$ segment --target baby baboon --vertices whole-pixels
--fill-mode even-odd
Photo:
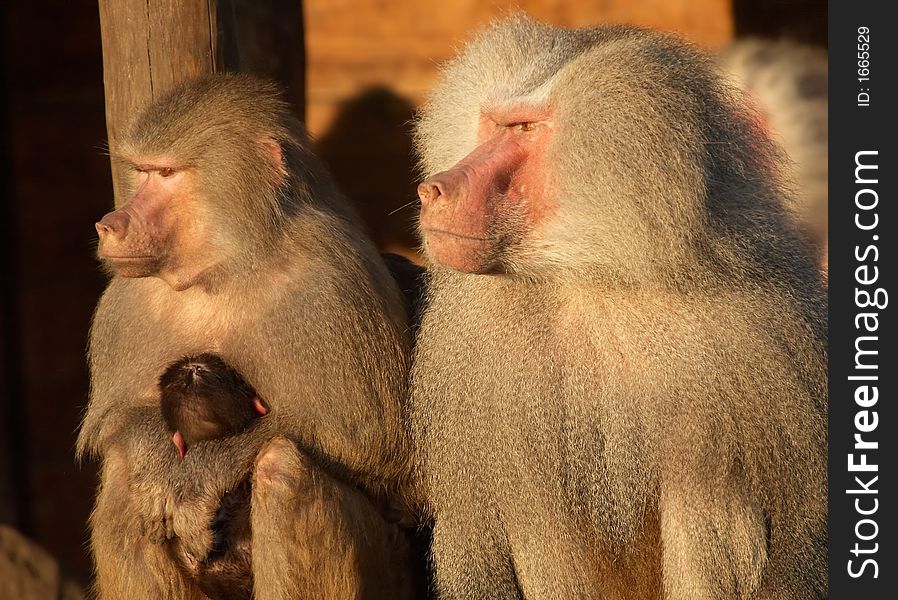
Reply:
[[[160,405],[163,418],[182,459],[189,448],[200,442],[232,436],[246,430],[255,419],[267,414],[268,409],[242,377],[217,355],[207,353],[192,357],[186,357],[172,364],[160,377]],[[197,582],[203,593],[216,600],[247,599],[252,598],[250,499],[250,482],[248,478],[222,498],[212,524],[213,543],[211,551],[203,561],[198,561],[179,545],[176,537],[170,542],[175,558]]]
[[[182,459],[186,453],[187,447],[201,441],[231,436],[246,430],[253,420],[266,414],[268,409],[255,392],[236,371],[215,354],[207,353],[192,357],[185,357],[172,364],[160,377],[160,405],[163,418]]]
[[[434,528],[433,550],[438,594],[444,598],[624,598],[645,599],[822,598],[826,596],[826,425],[827,403],[825,294],[810,249],[783,204],[778,151],[703,53],[670,36],[624,27],[563,30],[517,16],[482,31],[445,70],[418,120],[417,138],[427,179],[420,185],[422,246],[433,268],[413,365],[411,419]]]
[[[411,338],[403,298],[372,243],[316,158],[309,152],[307,138],[274,85],[242,74],[204,77],[177,88],[150,105],[109,149],[131,187],[125,200],[97,224],[100,259],[113,277],[98,305],[90,335],[91,399],[78,439],[78,454],[99,454],[103,460],[101,485],[91,523],[99,598],[199,598],[203,594],[167,552],[167,540],[177,537],[179,547],[201,563],[213,548],[213,521],[224,495],[251,477],[252,567],[255,599],[308,597],[401,598],[411,592],[410,562],[405,531],[385,520],[375,506],[398,505],[410,471],[410,446],[402,415]],[[181,461],[160,412],[158,378],[176,359],[209,352],[219,355],[264,399],[271,413],[238,434],[190,446]]]

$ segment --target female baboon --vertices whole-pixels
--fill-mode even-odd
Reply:
[[[403,299],[378,254],[318,161],[309,152],[306,136],[273,85],[244,75],[220,75],[187,82],[140,113],[111,152],[132,185],[126,201],[98,222],[99,256],[113,276],[98,306],[90,336],[91,398],[78,441],[79,454],[98,453],[103,461],[101,486],[91,524],[100,598],[199,599],[200,591],[164,550],[169,538],[200,563],[213,547],[212,520],[223,496],[251,475],[252,564],[255,599],[407,597],[412,587],[405,533],[376,509],[389,498],[391,507],[408,477],[410,449],[402,418],[410,340]],[[202,353],[215,353],[235,369],[269,406],[272,413],[242,433],[195,446],[180,459],[160,414],[159,376],[174,360]]]

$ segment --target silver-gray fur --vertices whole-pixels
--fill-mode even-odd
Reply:
[[[805,599],[826,597],[826,438],[827,400],[825,294],[811,252],[783,201],[779,153],[707,56],[673,37],[631,28],[564,29],[513,16],[480,32],[445,69],[420,116],[416,135],[425,177],[450,168],[476,147],[482,107],[532,101],[550,107],[551,142],[545,153],[556,186],[545,196],[538,189],[523,193],[526,206],[545,204],[549,214],[537,223],[522,222],[518,213],[504,215],[515,234],[490,242],[504,247],[500,269],[492,274],[467,274],[432,264],[427,303],[413,361],[411,417],[421,476],[434,529],[433,550],[437,588],[442,599],[527,598]]]
[[[819,249],[821,262],[826,262],[828,195],[828,60],[826,51],[821,48],[802,45],[785,40],[746,39],[729,44],[718,54],[722,67],[736,78],[738,82],[757,103],[776,141],[780,142],[788,155],[795,196],[794,208],[813,242]]]

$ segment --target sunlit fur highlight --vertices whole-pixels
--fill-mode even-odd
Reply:
[[[531,194],[524,203],[557,202],[558,210],[539,223],[522,222],[515,213],[496,217],[517,234],[503,254],[501,274],[472,276],[432,264],[425,312],[415,351],[411,416],[422,476],[435,525],[433,551],[440,598],[628,598],[632,599],[826,598],[826,434],[827,402],[825,294],[811,252],[785,205],[778,148],[763,134],[756,117],[703,53],[674,37],[622,26],[567,30],[514,16],[483,30],[446,67],[419,117],[416,138],[424,177],[449,168],[476,148],[477,121],[484,105],[526,97],[539,88],[553,110],[549,160],[558,188],[554,198]]]

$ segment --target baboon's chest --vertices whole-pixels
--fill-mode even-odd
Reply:
[[[143,393],[155,396],[159,377],[170,364],[186,356],[208,353],[220,354],[227,359],[232,356],[243,356],[264,346],[252,339],[259,329],[254,323],[255,313],[242,308],[240,303],[229,302],[226,298],[212,297],[190,291],[175,292],[146,285],[140,292],[141,296],[140,319],[130,328],[125,337],[133,342],[138,350],[132,365],[135,372],[135,381],[141,381],[140,387]]]
[[[424,364],[423,376],[451,383],[438,385],[442,392],[430,400],[428,446],[436,464],[454,473],[475,473],[478,480],[482,478],[484,494],[532,495],[532,490],[544,490],[547,510],[553,510],[561,501],[576,500],[581,503],[597,501],[592,495],[605,478],[631,470],[633,459],[643,451],[648,420],[637,362],[623,349],[634,341],[622,339],[619,329],[582,311],[569,313],[547,312],[527,318],[495,318],[476,327],[459,330],[456,338],[444,337],[438,351],[429,354],[440,359],[431,373]],[[439,478],[450,485],[461,484],[445,471]],[[477,492],[470,485],[463,485],[458,493]],[[596,509],[617,512],[619,507],[603,506]],[[633,482],[640,489],[643,482]]]

